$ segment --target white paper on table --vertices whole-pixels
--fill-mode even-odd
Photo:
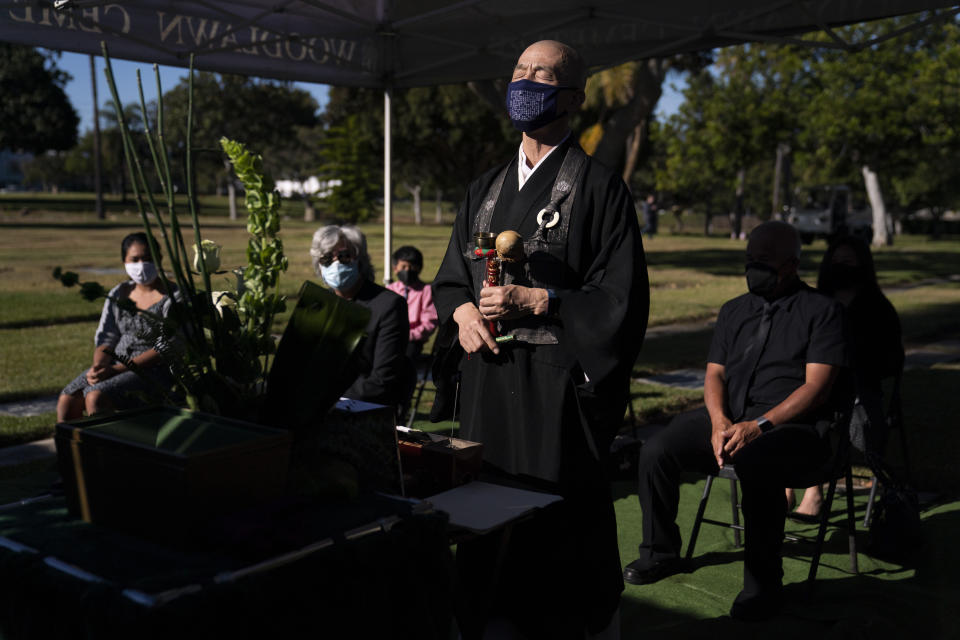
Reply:
[[[386,405],[377,404],[348,398],[341,397],[335,406],[336,409],[352,413],[357,413],[386,408]]]
[[[450,523],[476,533],[483,534],[537,509],[562,500],[562,496],[519,489],[479,481],[475,481],[425,499],[437,509],[447,512],[450,517]]]

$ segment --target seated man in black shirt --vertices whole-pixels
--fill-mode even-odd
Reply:
[[[641,451],[639,497],[644,519],[640,557],[624,569],[624,579],[631,584],[647,584],[683,570],[680,532],[675,523],[678,508],[680,473],[689,470],[716,475],[723,464],[735,464],[741,487],[745,532],[744,587],[732,606],[731,616],[743,619],[758,619],[774,613],[781,600],[782,566],[780,556],[786,511],[784,491],[793,478],[820,467],[829,456],[829,446],[821,431],[829,410],[825,405],[838,370],[846,363],[841,305],[802,283],[797,274],[801,244],[795,229],[784,222],[767,222],[757,227],[750,236],[746,254],[746,276],[749,292],[726,303],[719,312],[708,359],[704,390],[705,408],[677,416],[667,428],[643,444]]]

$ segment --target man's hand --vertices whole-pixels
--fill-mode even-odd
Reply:
[[[721,433],[726,442],[723,447],[724,458],[727,460],[733,459],[743,447],[763,434],[755,419],[734,424]]]
[[[525,287],[518,285],[507,285],[494,287],[485,287],[480,290],[479,311],[483,317],[490,320],[508,319],[520,317],[532,314],[543,315],[547,313],[549,301],[549,297],[546,289]]]
[[[725,416],[723,416],[712,422],[711,443],[718,467],[722,468],[725,462],[724,447],[728,439],[724,435],[732,425],[731,421]]]
[[[465,352],[469,354],[478,352],[485,349],[499,355],[499,348],[494,338],[488,329],[487,322],[473,303],[464,303],[455,310],[452,317],[458,325],[459,331],[459,341]]]

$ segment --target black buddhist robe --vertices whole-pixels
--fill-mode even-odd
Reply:
[[[542,286],[553,289],[559,301],[556,312],[545,320],[555,328],[558,344],[505,343],[500,354],[478,353],[462,360],[461,436],[484,443],[484,460],[506,480],[561,494],[565,501],[512,531],[501,575],[492,575],[500,542],[484,539],[457,549],[464,586],[478,597],[497,593],[489,607],[504,612],[532,637],[561,637],[603,630],[618,605],[622,584],[615,519],[605,465],[610,443],[622,423],[629,391],[629,376],[643,340],[650,305],[646,265],[633,201],[621,178],[588,158],[575,193],[566,245],[554,253],[563,257],[537,272]],[[432,287],[440,320],[448,319],[459,305],[479,299],[470,270],[475,216],[502,165],[471,184],[456,220],[447,253]],[[489,231],[515,230],[526,240],[537,231],[537,214],[548,202],[570,140],[556,149],[518,191],[517,158],[510,162]]]

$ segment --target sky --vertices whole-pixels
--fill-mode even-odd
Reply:
[[[66,84],[65,91],[81,119],[79,129],[80,133],[93,128],[93,102],[89,56],[85,54],[70,53],[64,52],[56,62],[58,68],[70,74],[73,78]],[[145,99],[148,103],[156,97],[156,84],[152,64],[142,63],[113,59],[112,66],[121,103],[140,102],[136,79],[136,70],[140,69]],[[161,86],[164,93],[176,86],[182,78],[187,77],[187,69],[168,66],[160,66]],[[102,57],[95,57],[96,68],[98,100],[101,106],[111,98],[104,71],[105,64]],[[293,86],[307,91],[313,95],[322,109],[326,103],[328,94],[328,86],[314,83],[297,82]]]
[[[64,89],[81,119],[79,130],[81,134],[93,126],[93,101],[90,77],[89,55],[64,52],[57,62],[57,66],[73,76]],[[115,59],[111,62],[122,104],[139,101],[135,71],[140,68],[145,99],[148,103],[156,97],[156,85],[152,65]],[[662,118],[675,113],[682,101],[682,82],[670,77],[664,84],[663,93],[657,105],[656,114]],[[161,84],[162,90],[166,91],[176,86],[181,78],[186,77],[187,69],[160,65]],[[105,65],[103,59],[97,55],[95,59],[98,81],[98,101],[102,105],[111,98],[103,70]],[[312,94],[322,109],[327,101],[329,86],[320,84],[299,82],[293,85]]]

